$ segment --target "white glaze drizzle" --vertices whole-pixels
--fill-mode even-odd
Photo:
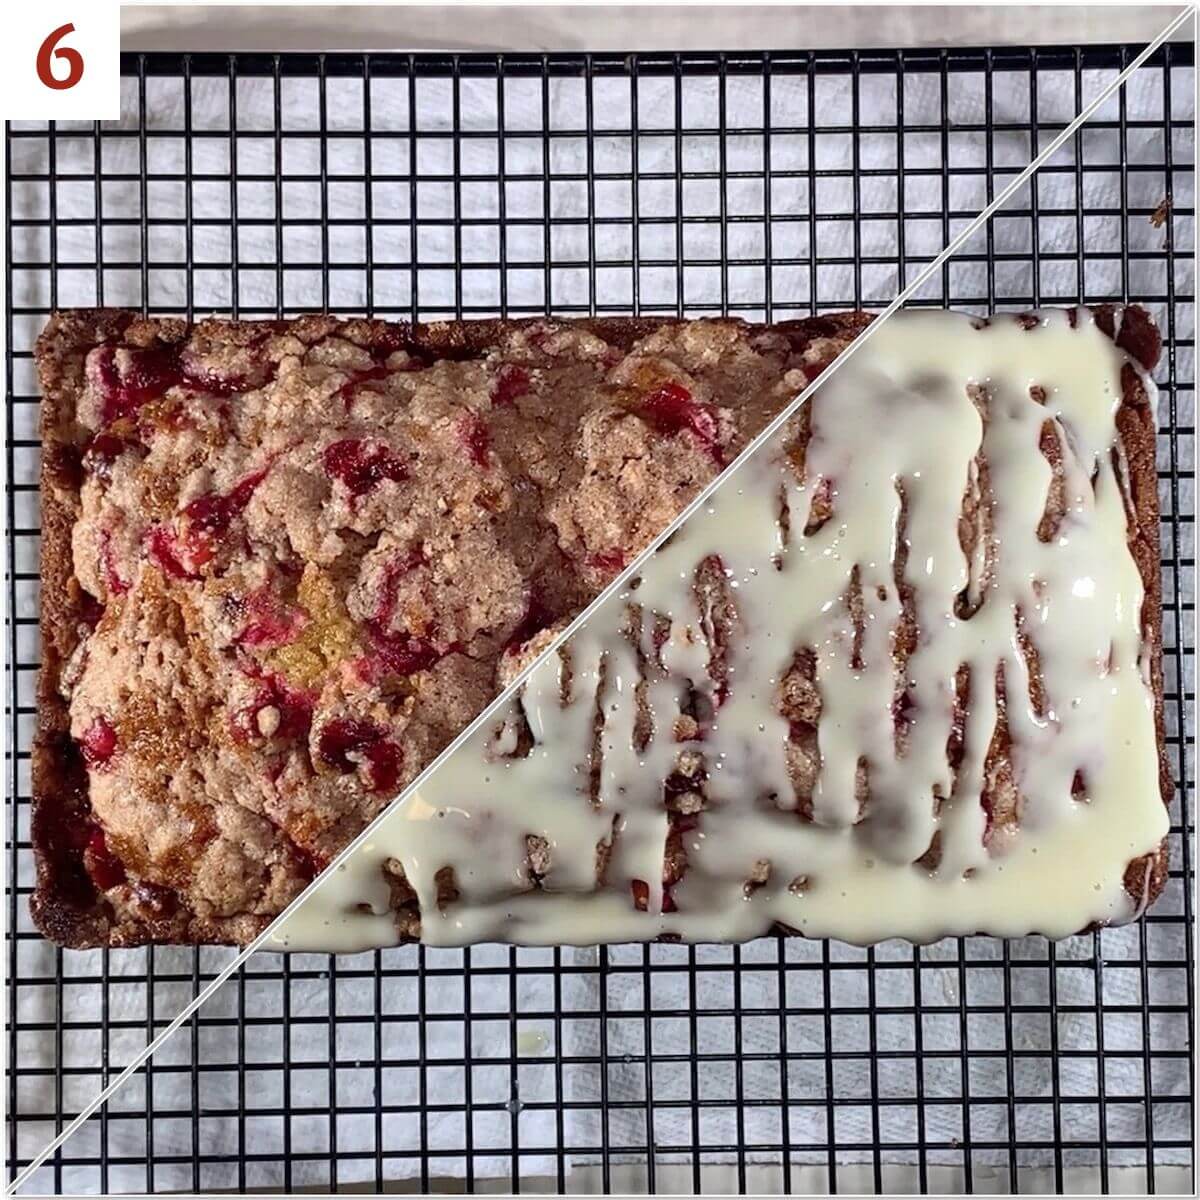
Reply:
[[[552,657],[533,673],[500,729],[480,730],[379,824],[343,865],[321,880],[271,937],[272,948],[355,951],[399,940],[381,863],[398,858],[419,897],[425,943],[593,944],[674,936],[690,941],[739,941],[766,933],[776,922],[806,934],[868,943],[895,936],[921,941],[962,933],[1070,935],[1095,921],[1115,923],[1136,915],[1122,880],[1128,862],[1155,849],[1168,828],[1159,788],[1152,698],[1140,624],[1143,584],[1128,547],[1116,426],[1125,356],[1083,310],[1043,312],[1034,326],[920,310],[898,314],[814,394],[804,485],[783,461],[782,442],[755,455],[648,565],[636,589],[606,603],[570,641],[566,659]],[[806,819],[784,764],[788,727],[774,693],[797,648],[812,647],[823,708],[817,730],[821,764]],[[688,864],[665,912],[661,880],[668,821],[662,790],[682,748],[705,755],[705,809],[682,838]],[[984,764],[997,719],[996,666],[1004,670],[1012,764],[1022,806],[1017,832],[985,847]],[[719,554],[739,611],[726,696],[718,697],[692,581],[698,562]],[[979,582],[982,560],[969,569],[957,533],[965,486],[982,449],[990,480],[994,562],[970,619],[955,617],[955,598]],[[895,570],[904,491],[906,566],[919,635],[906,667],[911,720],[903,754],[894,745],[892,633],[902,612]],[[1038,439],[1048,418],[1061,434],[1068,513],[1049,543],[1036,536],[1053,476]],[[703,738],[680,745],[671,729],[691,689],[716,706]],[[956,773],[947,759],[957,669],[972,670],[962,758]],[[1039,716],[1029,696],[1029,666],[1016,634],[1018,609],[1039,656],[1047,703]],[[824,478],[833,484],[833,517],[806,536],[805,517]],[[527,866],[527,835],[547,841],[552,865],[536,890]],[[846,595],[856,566],[865,616],[859,656]],[[648,745],[634,745],[639,680],[654,723]],[[460,896],[438,911],[435,873],[451,865]],[[868,761],[869,797],[862,815],[854,788],[859,758]],[[656,668],[651,612],[670,619]],[[590,779],[596,706],[602,710],[598,780]],[[511,756],[524,720],[534,741],[528,757]],[[919,862],[937,830],[942,853],[936,868]],[[611,847],[602,887],[596,884],[597,846]],[[766,883],[746,887],[759,862],[772,864]],[[791,517],[786,539],[779,521],[781,488]],[[1086,799],[1071,794],[1077,771],[1086,773]]]

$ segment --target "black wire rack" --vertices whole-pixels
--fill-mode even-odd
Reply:
[[[1164,330],[1159,447],[1165,601],[1167,723],[1176,783],[1168,889],[1141,924],[1064,940],[972,938],[859,950],[832,943],[767,938],[744,947],[400,950],[350,957],[257,955],[33,1177],[39,1192],[298,1189],[648,1191],[1190,1191],[1192,1158],[1192,777],[1185,753],[1193,709],[1194,509],[1193,46],[1167,44],[928,287],[921,300],[979,311],[1120,298],[1146,304]],[[38,438],[31,344],[51,308],[102,303],[162,313],[280,316],[319,308],[418,317],[545,312],[739,313],[764,319],[887,302],[1137,50],[1133,47],[827,53],[580,55],[124,55],[120,121],[11,125],[7,132],[8,948],[7,1158],[15,1174],[229,958],[218,948],[65,953],[41,941],[29,922],[28,757],[37,656]]]

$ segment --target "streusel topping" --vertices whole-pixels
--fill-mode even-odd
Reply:
[[[204,920],[275,913],[484,706],[519,659],[578,609],[671,519],[843,345],[836,337],[802,342],[730,321],[668,324],[621,348],[583,327],[548,321],[509,327],[488,351],[434,359],[415,352],[388,325],[314,317],[287,324],[132,322],[116,344],[91,349],[75,413],[81,458],[80,512],[72,536],[75,575],[97,604],[62,684],[87,770],[92,814],[83,857],[89,876],[120,914],[167,916],[181,903]]]

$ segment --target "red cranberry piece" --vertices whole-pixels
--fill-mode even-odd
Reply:
[[[174,578],[193,579],[198,577],[184,565],[178,541],[170,529],[162,525],[151,527],[147,535],[146,546],[149,559],[165,574]]]
[[[493,384],[491,397],[494,407],[514,407],[516,399],[531,392],[531,381],[528,372],[522,367],[512,364],[505,364],[500,370]]]
[[[644,880],[632,880],[631,885],[631,891],[635,908],[643,912],[648,911],[649,899],[649,886]],[[662,898],[662,912],[669,913],[677,911],[677,909],[669,888],[664,886]]]
[[[368,720],[344,718],[329,722],[322,730],[318,742],[318,755],[321,760],[344,774],[353,772],[357,767],[356,759],[366,760],[368,785],[377,792],[393,790],[397,785],[400,775],[402,757],[400,747],[385,738],[385,732],[380,726]]]
[[[380,677],[380,664],[377,657],[373,654],[359,655],[348,661],[347,668],[359,682],[366,684],[373,684],[378,682]]]
[[[121,383],[126,395],[136,406],[158,396],[179,382],[182,376],[178,351],[170,346],[152,349],[129,351],[125,366],[121,372]]]
[[[431,641],[404,631],[394,632],[389,628],[396,606],[399,580],[428,561],[419,546],[395,555],[383,566],[379,588],[379,594],[374,614],[365,624],[374,658],[368,665],[366,679],[376,679],[380,667],[386,672],[402,675],[409,675],[429,668],[453,648],[440,649]]]
[[[106,838],[102,828],[95,826],[90,834],[84,854],[84,863],[89,875],[99,890],[103,891],[125,883],[127,878],[125,870],[120,860],[107,846]]]
[[[626,562],[626,556],[624,551],[618,548],[611,548],[592,554],[586,558],[585,563],[588,567],[608,573],[615,573],[623,568]]]
[[[328,475],[342,482],[354,499],[368,493],[384,479],[400,482],[407,478],[408,473],[404,462],[385,446],[354,439],[346,439],[330,444],[323,453],[323,464]]]
[[[244,604],[250,618],[235,640],[239,645],[263,649],[275,648],[292,643],[309,621],[308,615],[301,609],[285,605],[267,584],[246,597]]]
[[[365,750],[370,765],[369,774],[371,789],[377,792],[387,792],[397,789],[401,773],[402,757],[400,749],[394,742],[382,741]]]
[[[490,447],[490,435],[487,425],[478,415],[472,412],[467,412],[461,415],[456,426],[459,439],[472,462],[483,469],[488,466]]]
[[[87,357],[85,364],[85,371],[88,382],[99,391],[104,401],[105,419],[111,419],[108,415],[109,407],[116,408],[120,405],[121,379],[116,364],[116,349],[111,345],[102,345],[93,350]]]
[[[81,740],[81,749],[86,763],[91,767],[98,769],[107,764],[115,754],[117,747],[117,736],[113,727],[103,716],[96,718],[84,733]]]
[[[321,731],[318,743],[318,756],[322,761],[343,773],[350,773],[356,769],[356,765],[349,757],[350,753],[361,750],[365,745],[372,744],[382,738],[382,729],[369,721],[345,718],[329,722]]]
[[[243,478],[228,494],[209,493],[199,496],[184,508],[182,514],[187,522],[189,530],[206,536],[217,537],[224,535],[233,519],[243,511],[249,503],[255,490],[267,474],[265,469]]]
[[[130,584],[120,576],[116,563],[116,558],[110,531],[105,530],[100,532],[99,543],[99,555],[101,569],[109,595],[116,596],[126,594],[129,590]]]
[[[721,451],[717,443],[719,430],[716,412],[712,406],[695,401],[689,390],[676,383],[670,382],[663,385],[644,400],[639,411],[645,421],[660,432],[670,434],[690,431],[717,461],[721,463]]]
[[[208,493],[200,496],[185,506],[180,515],[184,527],[181,535],[164,526],[156,526],[148,533],[147,546],[150,559],[166,573],[176,578],[193,579],[198,578],[200,569],[215,556],[217,542],[224,536],[232,522],[247,506],[255,490],[268,473],[265,469],[244,477],[229,494]]]
[[[89,377],[103,397],[102,419],[107,423],[134,412],[149,400],[162,396],[168,389],[181,383],[183,378],[177,349],[173,347],[157,347],[149,349],[126,348],[119,353],[115,347],[105,345],[99,348],[89,356],[87,368]]]

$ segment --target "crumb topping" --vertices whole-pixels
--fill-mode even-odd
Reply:
[[[274,915],[478,712],[499,687],[653,537],[852,336],[800,340],[728,320],[667,324],[621,347],[570,321],[510,325],[488,350],[438,357],[415,350],[397,326],[313,316],[289,323],[137,321],[86,354],[71,426],[81,481],[71,543],[75,576],[96,616],[60,681],[89,783],[83,863],[93,885],[119,915],[167,917],[183,908],[201,920]]]

